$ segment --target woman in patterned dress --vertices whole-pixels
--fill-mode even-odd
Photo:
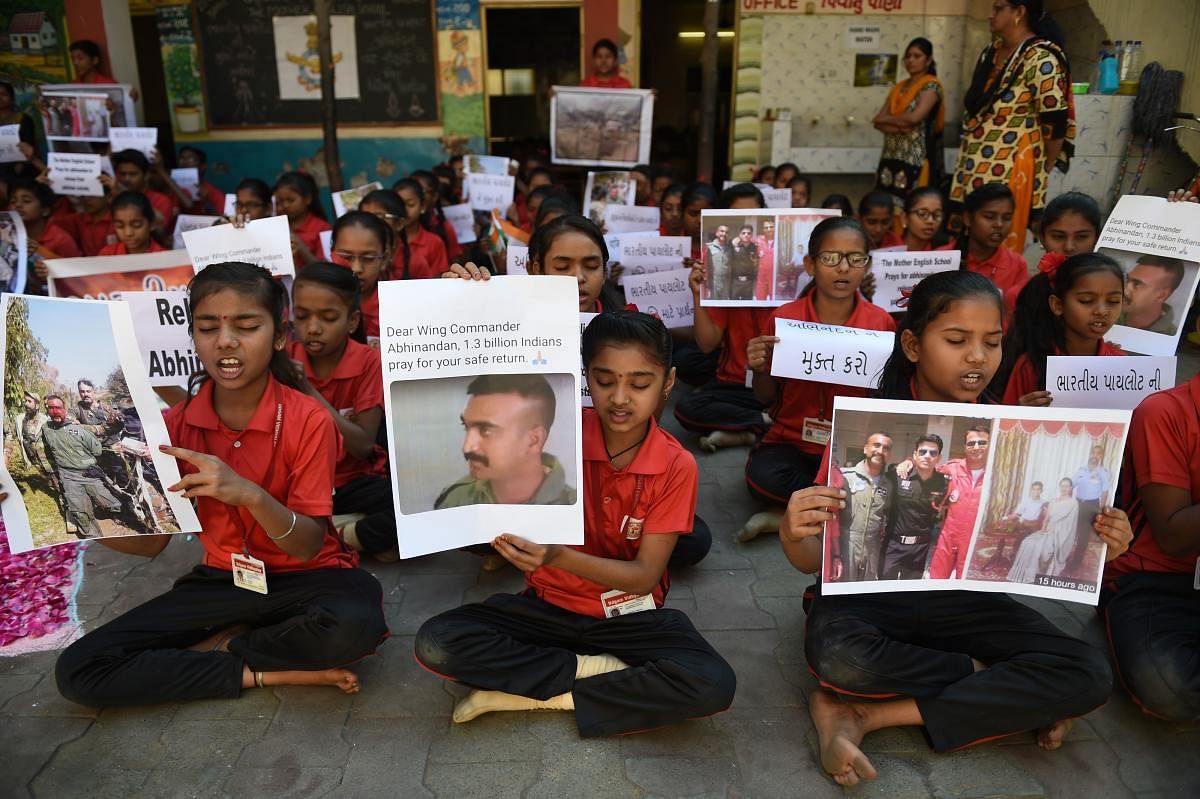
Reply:
[[[1044,206],[1048,174],[1057,164],[1065,171],[1073,150],[1074,114],[1068,61],[1061,47],[1061,30],[1045,13],[1043,0],[994,0],[989,22],[996,39],[981,55],[965,98],[964,131],[950,193],[952,208],[951,230],[961,214],[961,202],[970,192],[990,182],[1008,183],[1017,201],[1011,232],[1004,246],[1022,253],[1028,224],[1039,216]]]
[[[874,127],[884,133],[884,144],[877,172],[876,188],[894,195],[898,209],[910,191],[919,186],[938,185],[944,173],[941,154],[941,135],[944,124],[943,88],[937,77],[932,44],[927,38],[919,37],[911,41],[905,50],[904,65],[910,76],[892,88],[881,110],[873,120]]]

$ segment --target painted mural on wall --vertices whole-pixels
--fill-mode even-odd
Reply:
[[[36,119],[35,96],[38,85],[70,82],[73,76],[67,51],[68,42],[64,19],[64,4],[62,0],[43,2],[35,0],[0,0],[0,79],[12,83],[16,91],[16,107]]]
[[[172,112],[172,124],[176,134],[195,134],[204,132],[207,126],[202,98],[202,88],[197,49],[192,28],[190,3],[155,7],[168,99]]]
[[[442,143],[447,152],[462,152],[468,150],[482,153],[485,149],[485,120],[483,86],[483,67],[479,0],[438,0],[436,7],[439,86],[443,113],[443,131]]]

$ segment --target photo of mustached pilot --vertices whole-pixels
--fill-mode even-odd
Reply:
[[[568,484],[563,466],[555,455],[543,451],[555,419],[556,400],[554,391],[545,377],[539,374],[490,374],[476,377],[467,386],[468,401],[461,415],[463,430],[462,455],[468,465],[469,473],[442,490],[433,504],[435,509],[481,504],[516,504],[571,505],[576,502],[576,489]]]

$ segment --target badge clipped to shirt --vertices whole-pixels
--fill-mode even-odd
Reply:
[[[639,595],[616,589],[601,594],[601,602],[605,618],[610,618],[631,614],[656,608],[652,594]]]
[[[268,593],[265,564],[264,562],[247,554],[239,554],[233,553],[230,558],[233,571],[233,579],[236,587],[266,595]]]
[[[832,422],[818,418],[812,417],[803,418],[802,441],[822,446],[827,446],[830,441],[833,427]]]
[[[642,536],[644,525],[644,519],[638,519],[632,518],[626,514],[622,520],[621,529],[624,535],[627,540],[639,540]]]

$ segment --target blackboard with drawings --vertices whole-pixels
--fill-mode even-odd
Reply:
[[[320,124],[320,94],[314,29],[306,18],[313,14],[313,3],[300,0],[195,0],[195,17],[210,125],[219,128]],[[338,2],[333,5],[333,51],[336,73],[338,124],[437,124],[439,117],[437,66],[432,0],[376,0],[372,2]]]

